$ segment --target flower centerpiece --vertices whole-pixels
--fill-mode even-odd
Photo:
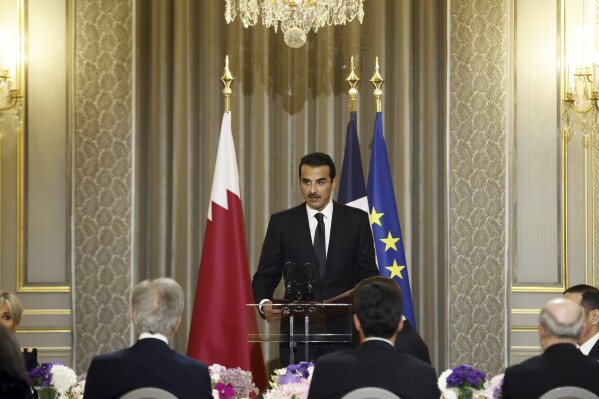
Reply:
[[[489,399],[500,399],[502,396],[502,389],[504,374],[499,374],[491,379],[486,389],[485,397]]]
[[[218,364],[212,364],[209,368],[214,399],[230,399],[255,398],[259,392],[253,381],[251,372],[245,371],[239,368],[227,368]]]
[[[275,370],[270,383],[271,388],[264,393],[264,399],[307,399],[309,389],[314,367],[313,362],[301,362],[298,364],[293,364],[285,368]]]
[[[86,373],[82,373],[77,379],[77,383],[72,386],[65,392],[60,394],[57,399],[83,399],[83,396],[85,388],[86,377]]]
[[[55,399],[57,394],[63,394],[70,390],[77,382],[77,377],[74,371],[68,367],[58,363],[42,363],[40,366],[33,369],[27,373],[28,377],[31,379],[33,387],[37,390],[39,399]]]
[[[472,366],[466,365],[461,365],[445,371],[439,376],[438,385],[444,398],[447,399],[473,399],[485,397],[486,381],[486,376],[484,372],[477,370]]]

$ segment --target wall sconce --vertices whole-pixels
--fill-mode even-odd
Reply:
[[[562,123],[562,138],[568,143],[575,135],[579,135],[584,148],[588,149],[591,145],[599,146],[599,25],[598,20],[599,4],[598,0],[588,0],[572,1],[564,0],[563,5],[564,24],[563,51],[563,65],[567,66],[561,69],[564,73],[561,119]]]
[[[23,77],[24,31],[24,18],[25,0],[0,0],[0,140],[7,132],[16,132],[21,124],[21,119],[23,99]]]
[[[575,120],[579,126],[579,130],[583,146],[587,148],[592,144],[599,146],[599,65],[595,62],[592,67],[578,67],[571,75],[569,66],[567,67],[565,83],[566,89],[562,109],[562,133],[563,137],[566,141],[570,141],[574,135],[576,130],[574,124]]]

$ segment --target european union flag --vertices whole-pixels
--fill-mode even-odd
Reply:
[[[404,313],[406,318],[412,326],[416,326],[414,314],[406,259],[390,170],[387,152],[383,134],[382,113],[378,111],[375,118],[374,135],[370,163],[367,193],[370,210],[370,220],[374,238],[377,258],[380,275],[394,279],[401,288],[404,302]]]
[[[338,202],[369,212],[366,187],[362,165],[360,147],[357,133],[356,112],[350,112],[350,119],[348,123],[344,156],[338,194]]]

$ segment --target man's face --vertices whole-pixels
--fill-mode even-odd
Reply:
[[[330,170],[329,166],[324,166],[312,167],[308,165],[302,165],[300,176],[300,185],[303,197],[308,205],[312,208],[318,211],[322,211],[327,204],[329,203],[332,191],[336,186],[336,179],[330,180]]]

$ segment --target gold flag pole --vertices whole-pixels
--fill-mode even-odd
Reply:
[[[383,77],[379,74],[379,68],[378,57],[376,57],[376,65],[374,74],[370,80],[375,87],[374,94],[376,101],[377,112],[382,112],[382,102],[381,98],[382,96],[382,92],[381,87],[384,81]]]
[[[231,106],[230,97],[232,93],[230,86],[232,82],[235,78],[231,73],[229,69],[229,62],[228,55],[226,55],[224,71],[220,79],[223,83],[225,87],[223,88],[224,100],[225,112],[231,112]]]
[[[351,87],[348,92],[350,97],[350,112],[356,112],[357,108],[357,103],[358,89],[357,91],[356,86],[361,79],[356,73],[354,63],[354,58],[352,55],[351,60],[351,69],[350,73],[346,79],[346,80],[350,85]]]

